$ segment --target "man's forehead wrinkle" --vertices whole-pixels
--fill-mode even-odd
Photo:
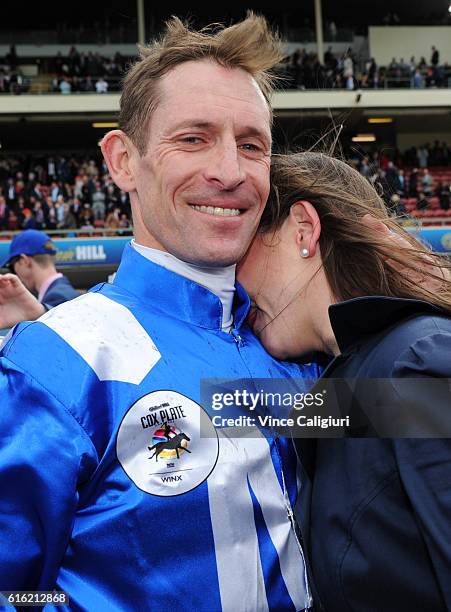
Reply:
[[[256,115],[264,111],[265,115],[270,116],[270,109],[264,99],[258,99],[250,100],[238,95],[233,95],[229,92],[211,91],[212,90],[201,91],[197,88],[193,88],[191,95],[189,89],[182,92],[178,91],[174,92],[176,96],[182,94],[180,97],[187,98],[189,103],[195,103],[204,105],[210,107],[219,107],[230,111],[230,103],[237,102],[241,105],[249,107],[249,109],[240,110],[240,112],[247,112]],[[160,108],[170,107],[174,101],[174,95],[167,92],[160,100]]]
[[[244,91],[249,94],[256,95],[269,112],[268,104],[255,78],[245,70],[237,67],[230,68],[222,66],[213,61],[207,60],[196,60],[183,63],[177,66],[161,78],[160,85],[168,94],[168,90],[175,89],[175,93],[187,94],[199,92],[199,89],[206,88],[201,95],[218,95],[241,101],[245,101],[252,105],[256,105],[256,101],[245,100],[238,92]],[[205,68],[211,68],[211,74],[205,74]],[[233,95],[232,90],[236,90],[238,95]]]

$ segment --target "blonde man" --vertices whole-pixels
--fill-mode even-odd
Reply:
[[[2,403],[0,462],[0,573],[1,589],[65,590],[75,608],[93,610],[181,610],[243,612],[305,610],[312,604],[303,555],[291,517],[297,494],[296,468],[292,450],[283,440],[266,437],[255,427],[242,438],[214,428],[211,402],[200,400],[201,379],[247,379],[251,391],[259,384],[252,379],[316,375],[316,367],[301,369],[283,364],[269,357],[244,323],[250,305],[246,294],[235,283],[235,263],[242,257],[253,237],[268,196],[271,144],[270,69],[281,57],[277,40],[271,34],[264,19],[253,15],[235,26],[193,33],[174,17],[161,41],[141,50],[141,58],[125,78],[118,129],[103,138],[102,150],[115,184],[130,195],[135,238],[126,248],[113,285],[104,285],[26,326],[20,325],[2,350],[0,384]]]

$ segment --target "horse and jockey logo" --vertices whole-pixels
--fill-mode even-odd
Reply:
[[[188,493],[203,483],[215,468],[219,454],[219,442],[217,433],[207,412],[194,400],[176,391],[168,390],[159,390],[148,393],[137,400],[125,413],[119,426],[116,441],[117,459],[126,474],[140,490],[152,495],[163,496],[174,496]]]
[[[154,443],[153,445],[147,447],[149,451],[154,451],[149,459],[155,458],[157,462],[159,458],[170,460],[179,459],[183,452],[191,453],[187,446],[190,441],[190,437],[185,433],[179,430],[173,425],[166,423],[165,422],[164,427],[159,427],[154,433],[152,439]]]

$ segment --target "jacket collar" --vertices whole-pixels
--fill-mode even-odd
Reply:
[[[369,296],[355,298],[329,306],[329,316],[338,346],[342,354],[349,351],[370,336],[378,333],[402,320],[415,315],[426,314],[444,315],[444,313],[440,308],[426,302],[418,300],[380,296]]]
[[[124,250],[121,262],[113,283],[117,287],[121,288],[137,297],[144,303],[151,304],[155,308],[190,324],[212,330],[221,331],[223,311],[221,301],[214,293],[192,281],[150,261],[127,244]],[[250,307],[250,301],[243,287],[236,282],[236,288],[232,311],[234,318],[234,327],[238,329],[243,325]]]

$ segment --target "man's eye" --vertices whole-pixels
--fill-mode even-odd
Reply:
[[[201,138],[196,136],[185,136],[179,139],[183,142],[189,144],[197,144],[201,142]]]
[[[239,148],[244,151],[249,153],[263,155],[265,154],[265,150],[264,150],[263,146],[253,143],[244,143],[239,145]]]

